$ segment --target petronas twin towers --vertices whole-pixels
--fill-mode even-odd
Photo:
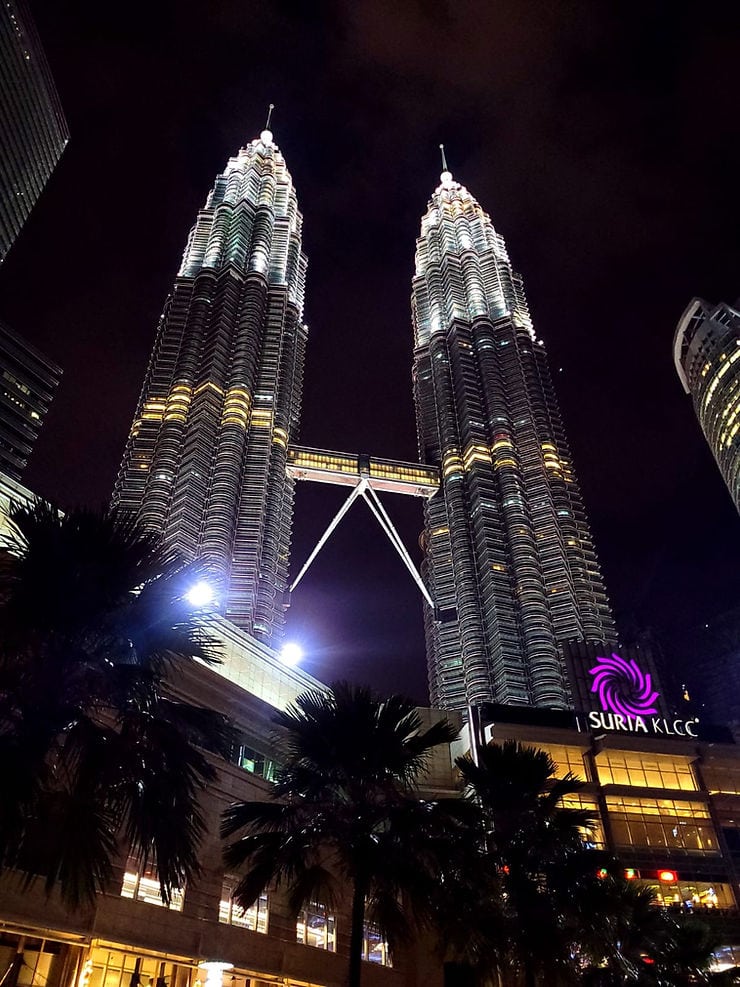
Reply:
[[[542,342],[534,333],[520,277],[512,269],[504,242],[474,198],[445,171],[422,219],[413,284],[414,386],[421,463],[438,470],[439,488],[425,503],[423,579],[434,606],[424,605],[431,703],[449,709],[484,700],[561,709],[572,704],[562,651],[565,641],[613,642],[614,626],[569,452]],[[134,514],[187,560],[199,559],[211,573],[222,613],[256,638],[272,646],[281,640],[288,600],[289,555],[295,482],[288,450],[297,441],[307,329],[302,317],[307,262],[300,243],[302,222],[292,181],[269,129],[228,161],[197,217],[173,289],[166,302],[114,493],[114,507]]]
[[[165,543],[189,561],[199,558],[210,572],[225,616],[267,644],[280,638],[284,622],[293,501],[293,482],[286,473],[287,445],[298,428],[307,329],[302,320],[307,261],[301,246],[302,219],[291,177],[269,130],[229,160],[195,220],[173,290],[166,302],[114,492],[113,507],[136,514],[146,527],[163,532]]]

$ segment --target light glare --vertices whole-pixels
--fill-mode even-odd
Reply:
[[[291,666],[295,666],[300,662],[303,657],[303,650],[296,642],[288,642],[283,647],[280,653],[281,661],[285,664]]]
[[[197,608],[204,607],[213,602],[214,595],[212,587],[206,581],[199,581],[192,586],[185,596],[185,598],[190,605]]]

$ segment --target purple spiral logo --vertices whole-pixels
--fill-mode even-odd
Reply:
[[[590,692],[597,693],[603,710],[630,717],[650,715],[658,712],[654,704],[660,694],[653,687],[650,674],[642,671],[634,660],[627,661],[613,652],[611,657],[597,657],[598,664],[588,671],[594,678]]]

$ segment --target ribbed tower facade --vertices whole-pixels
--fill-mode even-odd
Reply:
[[[559,708],[572,705],[562,647],[569,640],[614,642],[614,624],[573,466],[543,344],[535,335],[520,276],[513,271],[504,242],[474,197],[445,171],[424,215],[417,244],[412,306],[415,341],[413,377],[421,462],[440,466],[441,490],[425,505],[424,574],[436,606],[425,615],[431,704],[451,709],[485,701]]]
[[[191,230],[178,275],[161,317],[150,362],[114,492],[114,508],[135,514],[147,528],[164,534],[166,544],[187,560],[200,559],[210,573],[220,610],[235,623],[268,645],[279,642],[284,622],[295,482],[286,473],[287,447],[298,429],[307,331],[302,319],[307,261],[302,249],[302,219],[290,173],[268,129],[231,159],[217,179]]]
[[[735,504],[740,512],[740,304],[733,307],[723,303],[712,305],[701,299],[693,298],[678,324],[674,342],[674,360],[677,373],[685,391],[691,395],[697,418]]]

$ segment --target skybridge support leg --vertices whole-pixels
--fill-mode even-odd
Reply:
[[[290,587],[290,593],[294,591],[329,538],[355,501],[360,497],[364,498],[376,519],[408,570],[427,603],[434,609],[434,603],[423,581],[390,518],[376,493],[370,485],[367,477],[362,477],[328,526]]]
[[[430,607],[434,610],[434,604],[426,587],[390,518],[372,487],[368,484],[363,496],[377,520],[401,558]]]
[[[290,587],[290,593],[294,591],[320,551],[340,522],[354,502],[359,496],[363,495],[368,483],[367,479],[363,477],[354,488],[345,502],[335,516],[320,539],[304,565]]]

